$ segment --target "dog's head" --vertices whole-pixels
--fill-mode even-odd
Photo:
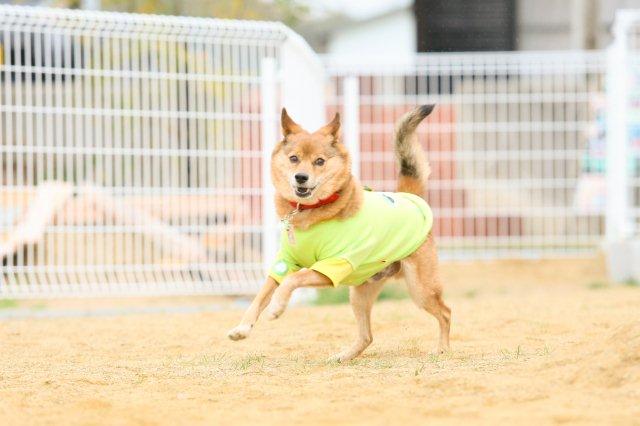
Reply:
[[[283,107],[281,120],[283,139],[277,145],[272,153],[271,171],[273,183],[281,196],[291,201],[307,204],[312,204],[331,195],[341,189],[350,178],[351,172],[349,155],[340,138],[340,117],[337,113],[331,122],[310,134],[291,119]]]

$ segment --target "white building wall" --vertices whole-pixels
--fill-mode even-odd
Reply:
[[[564,50],[572,48],[571,37],[571,15],[572,1],[566,0],[561,1],[555,0],[519,0],[517,4],[517,29],[518,33],[516,46],[518,50]],[[598,14],[599,20],[597,35],[597,48],[603,48],[609,45],[611,38],[610,31],[616,9],[627,8],[640,8],[640,0],[599,0]]]
[[[407,8],[377,18],[359,23],[354,23],[348,27],[337,30],[330,35],[327,45],[327,53],[329,54],[348,57],[354,55],[377,56],[410,57],[417,51],[416,28],[415,18],[411,9]]]
[[[416,23],[412,8],[407,6],[391,13],[384,14],[377,18],[351,22],[342,27],[328,30],[326,36],[316,39],[312,37],[311,42],[317,50],[348,59],[356,55],[369,57],[402,56],[407,57],[417,50]],[[516,50],[572,50],[571,27],[572,6],[576,0],[517,0]],[[611,28],[616,10],[624,8],[640,9],[640,0],[597,0],[599,18],[596,48],[606,48],[611,42]]]

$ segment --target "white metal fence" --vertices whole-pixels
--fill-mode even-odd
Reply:
[[[295,34],[281,24],[119,14],[0,6],[0,255],[3,259],[0,295],[11,297],[120,294],[248,293],[263,279],[263,252],[272,239],[273,227],[262,209],[273,210],[265,195],[265,155],[277,138],[277,106],[281,101],[296,104],[295,91],[279,82],[282,77],[299,90],[299,79],[279,73],[286,64],[286,70],[321,67]],[[300,108],[298,112],[309,120],[315,114],[313,108]],[[310,80],[311,86],[321,86],[322,82]]]
[[[428,196],[436,217],[435,229],[444,258],[530,257],[595,252],[607,230],[608,236],[626,235],[639,225],[640,185],[635,135],[637,99],[637,13],[628,13],[616,30],[616,43],[609,53],[503,53],[418,55],[411,63],[386,63],[327,58],[324,65],[299,36],[280,24],[85,12],[0,6],[0,256],[4,260],[0,276],[0,297],[40,297],[70,295],[245,293],[254,291],[278,242],[269,176],[269,153],[278,136],[278,107],[285,104],[296,119],[311,129],[320,125],[327,112],[343,111],[343,134],[356,159],[355,170],[375,190],[394,190],[396,175],[392,146],[393,122],[416,104],[435,103],[439,106],[419,131],[433,167]]]
[[[332,80],[330,108],[344,109],[346,138],[354,149],[359,144],[361,176],[365,184],[380,190],[394,190],[397,174],[392,145],[394,123],[400,115],[417,104],[434,103],[438,105],[420,131],[433,171],[429,184],[428,201],[434,209],[435,230],[443,255],[450,258],[519,257],[596,251],[604,232],[604,82],[606,63],[604,53],[515,53],[452,54],[418,55],[412,63],[377,63],[373,60],[359,63],[337,58],[326,58]]]

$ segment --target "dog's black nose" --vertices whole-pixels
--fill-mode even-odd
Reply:
[[[309,177],[309,175],[305,173],[296,173],[294,176],[295,179],[297,183],[302,184],[303,184],[308,181]]]

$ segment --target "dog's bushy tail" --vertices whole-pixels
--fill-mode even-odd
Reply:
[[[426,189],[426,184],[431,171],[430,167],[423,150],[417,138],[416,129],[420,122],[433,111],[435,105],[423,105],[405,114],[398,122],[396,126],[395,139],[395,150],[399,165],[400,172],[397,189],[398,192],[406,192],[415,194],[423,197]]]

